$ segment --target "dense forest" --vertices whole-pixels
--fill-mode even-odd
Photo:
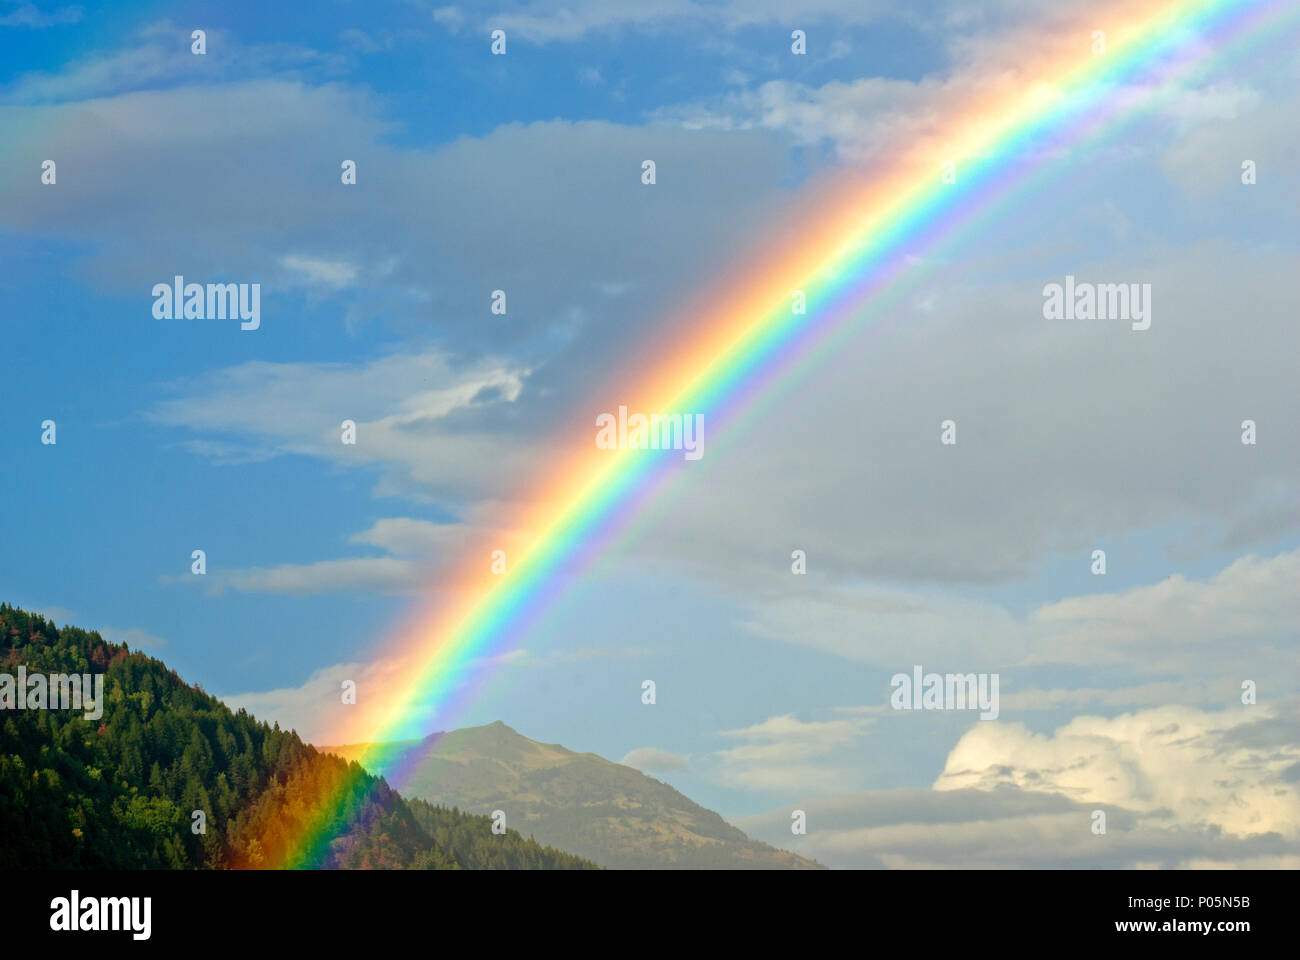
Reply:
[[[295,733],[257,721],[244,710],[234,712],[154,659],[76,627],[57,628],[42,617],[0,603],[0,674],[15,675],[21,665],[28,674],[105,674],[102,717],[89,721],[84,710],[0,708],[0,869],[154,869],[306,867],[401,869],[582,869],[595,865],[517,834],[493,835],[490,819],[405,799],[359,766],[305,744]],[[293,844],[313,826],[325,827],[310,833],[327,837],[320,849],[302,851]],[[203,811],[207,829],[195,832],[193,811]]]

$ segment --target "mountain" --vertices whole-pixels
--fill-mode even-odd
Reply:
[[[614,763],[592,753],[576,753],[558,745],[540,743],[524,737],[500,721],[489,725],[433,734],[425,739],[377,746],[369,760],[372,771],[388,769],[400,758],[415,765],[402,787],[407,794],[434,803],[480,813],[504,810],[509,825],[526,835],[612,868],[681,868],[816,869],[820,864],[751,839],[708,809],[699,806],[673,788],[630,767]],[[361,757],[369,745],[359,744],[319,749],[354,761]]]
[[[381,780],[339,757],[319,752],[292,732],[258,722],[244,710],[234,712],[154,659],[75,627],[57,628],[43,617],[0,603],[0,870],[41,869],[255,868],[272,866],[407,869],[509,868],[594,868],[594,864],[525,839],[516,831],[494,836],[491,819],[405,800]],[[51,699],[73,673],[104,678],[87,682],[88,694],[102,682],[102,703],[58,710]],[[294,843],[318,822],[331,840],[308,858]],[[194,830],[200,810],[205,830]]]

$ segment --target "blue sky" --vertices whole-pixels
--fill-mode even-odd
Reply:
[[[927,4],[901,15],[874,3],[539,3],[466,8],[430,3],[37,5],[0,1],[0,334],[8,379],[0,424],[9,452],[0,597],[146,648],[204,688],[312,735],[320,700],[365,666],[469,529],[490,528],[514,479],[544,471],[561,454],[547,440],[594,411],[591,387],[659,341],[683,293],[702,286],[818,179],[903,148],[959,92],[997,68],[1014,32],[1058,29],[1084,6],[1063,3],[1054,22],[1009,0]],[[955,838],[937,851],[879,812],[899,790],[982,797],[1001,787],[1146,815],[1173,809],[1160,845],[1135,827],[1119,863],[1216,861],[1215,836],[1250,840],[1296,811],[1294,701],[1297,692],[1294,575],[1299,569],[1293,267],[1300,207],[1293,30],[1224,65],[1121,134],[1085,148],[1035,192],[933,254],[917,287],[877,319],[866,315],[823,364],[771,390],[748,424],[710,441],[701,469],[685,473],[502,664],[455,726],[503,720],[529,737],[636,763],[767,839],[789,845],[787,809],[800,803],[841,827],[807,837],[806,851],[836,865],[976,862]],[[890,676],[912,667],[1002,674],[1005,706],[995,725],[961,713],[899,715],[887,709]],[[1113,321],[1055,327],[1043,319],[1041,288],[1068,273],[1099,282],[1152,282],[1153,329],[1140,335]],[[150,289],[180,272],[190,280],[262,283],[262,329],[219,320],[154,320]],[[1268,728],[1274,753],[1210,769],[1162,741],[1157,768],[1133,758],[1172,715],[1214,757],[1228,737]],[[1239,784],[1235,797],[1282,796],[1251,825],[1180,802],[1182,770]],[[1112,756],[1124,776],[1093,767],[1083,784],[1056,775],[1085,757]],[[1295,819],[1262,854],[1270,865],[1296,859]],[[1242,678],[1267,678],[1253,714],[1238,702]],[[952,822],[1001,829],[974,800]],[[951,415],[961,424],[957,448],[940,448],[937,424]],[[361,424],[357,449],[337,444],[343,418]],[[793,548],[809,551],[809,576],[790,577]],[[508,55],[490,56],[488,33],[507,29]],[[188,574],[192,549],[207,551],[208,577]],[[507,317],[488,312],[494,288],[509,290]],[[652,191],[638,182],[645,156],[659,163]],[[793,28],[808,30],[808,55],[789,53]],[[1245,417],[1260,424],[1258,446],[1239,443]],[[357,160],[357,186],[339,184],[341,160]],[[207,30],[207,56],[188,51],[193,28]],[[1104,578],[1088,572],[1094,548],[1109,554]],[[57,421],[58,445],[39,444],[44,419]],[[1258,161],[1258,184],[1239,182],[1244,158]],[[58,161],[57,185],[38,181],[45,158]],[[639,702],[644,678],[659,685],[653,709]]]

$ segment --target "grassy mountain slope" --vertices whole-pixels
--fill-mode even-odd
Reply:
[[[585,868],[593,865],[511,833],[493,836],[488,818],[407,802],[380,780],[342,759],[318,752],[294,733],[258,722],[243,709],[236,713],[156,660],[73,626],[60,630],[43,618],[0,603],[0,675],[77,673],[105,674],[103,717],[87,719],[85,710],[25,709],[0,701],[0,870],[79,868],[255,868],[280,865],[358,868]],[[293,841],[322,817],[331,827],[332,841],[310,863],[297,852]],[[196,809],[206,816],[206,832],[191,829]]]
[[[408,751],[418,751],[421,759],[403,789],[409,796],[478,813],[504,810],[511,828],[611,868],[726,868],[781,869],[817,868],[819,864],[752,839],[671,787],[636,770],[589,753],[576,753],[558,745],[538,743],[499,723],[432,735],[423,740],[381,746],[370,759],[372,769],[382,770]],[[366,744],[320,748],[348,759],[361,758]]]

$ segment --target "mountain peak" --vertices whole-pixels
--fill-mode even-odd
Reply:
[[[716,868],[795,869],[821,866],[794,854],[751,839],[716,813],[698,805],[667,784],[592,753],[577,753],[560,745],[533,741],[500,721],[436,734],[414,744],[392,744],[368,752],[373,774],[400,756],[408,775],[402,789],[408,795],[477,815],[504,810],[511,826],[545,844],[576,853],[603,866],[618,868]]]

